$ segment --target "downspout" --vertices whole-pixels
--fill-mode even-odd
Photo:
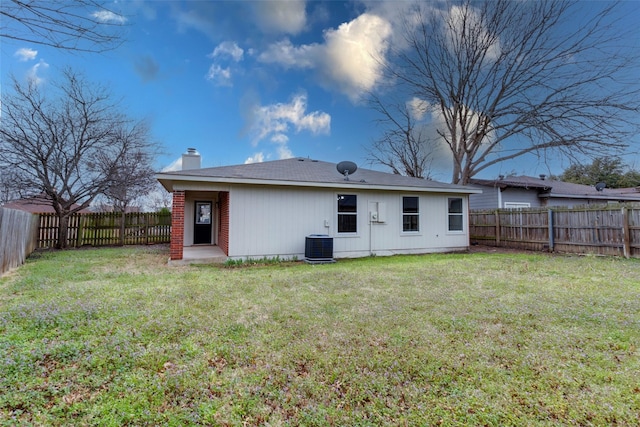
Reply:
[[[369,212],[369,248],[370,256],[373,256],[372,247],[372,227],[371,212]]]
[[[497,188],[496,186],[498,198],[498,207],[500,210],[503,206],[502,205],[501,188],[498,186]]]

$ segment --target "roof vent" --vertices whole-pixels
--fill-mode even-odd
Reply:
[[[605,187],[606,189],[606,183],[604,182],[598,182],[595,186],[596,190],[600,192],[604,190]]]
[[[357,165],[353,162],[349,161],[343,161],[339,163],[338,163],[336,167],[339,173],[340,173],[345,176],[345,181],[349,181],[349,175],[355,173],[357,169]]]
[[[502,180],[506,177],[503,175],[499,175],[498,178],[500,180]]]
[[[545,174],[540,174],[539,177],[541,180],[545,180],[546,176]]]

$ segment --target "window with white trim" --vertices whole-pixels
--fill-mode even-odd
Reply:
[[[463,198],[448,198],[448,231],[457,231],[455,232],[463,231]]]
[[[342,194],[338,194],[337,199],[337,229],[338,233],[357,233],[357,195]]]
[[[402,220],[403,232],[419,232],[419,197],[408,196],[402,198]]]

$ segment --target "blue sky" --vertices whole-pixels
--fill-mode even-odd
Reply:
[[[158,160],[158,170],[170,167],[189,146],[201,152],[203,167],[216,166],[300,156],[333,162],[351,160],[363,167],[382,169],[367,162],[366,147],[381,133],[374,120],[377,116],[364,102],[367,91],[374,90],[381,82],[381,65],[371,54],[384,59],[389,50],[400,42],[402,9],[410,3],[399,1],[353,1],[349,2],[265,1],[208,2],[202,1],[137,1],[118,1],[113,5],[126,19],[126,41],[115,50],[100,54],[69,53],[38,45],[4,41],[2,48],[2,86],[6,87],[10,73],[19,78],[36,77],[46,83],[67,66],[84,72],[89,79],[108,85],[131,116],[151,119],[153,135],[164,147],[164,153]],[[485,170],[479,177],[490,177],[513,172],[521,174],[559,173],[570,164],[566,159],[554,159],[543,162],[532,156]],[[621,5],[629,11],[627,25],[635,25],[640,12],[640,2],[630,1]],[[640,137],[636,137],[626,161],[640,169],[640,158],[636,152]],[[449,181],[448,164],[434,178]]]

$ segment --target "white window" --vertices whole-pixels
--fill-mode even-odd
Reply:
[[[402,197],[402,216],[403,232],[419,232],[419,197]]]
[[[337,199],[337,211],[338,215],[337,228],[338,233],[357,233],[357,195],[338,194]]]
[[[462,198],[448,198],[448,230],[451,231],[457,231],[455,232],[463,231],[463,202]]]

